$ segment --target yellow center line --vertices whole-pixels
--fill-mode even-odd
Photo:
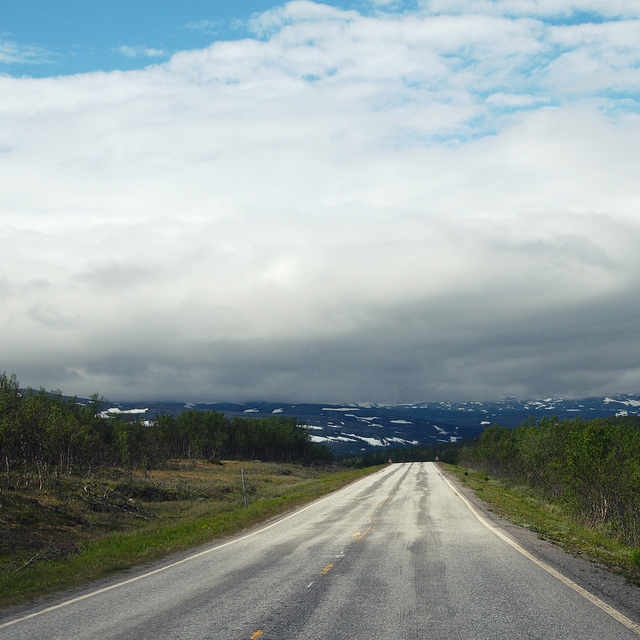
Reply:
[[[263,633],[263,631],[262,630],[258,630],[251,636],[251,640],[254,640],[260,637]]]
[[[367,534],[371,529],[371,527],[369,527],[361,534],[359,534],[359,532],[355,535],[359,535],[359,537],[357,537],[357,540],[362,540]]]
[[[329,572],[334,565],[332,564],[328,564],[320,573],[320,575],[324,575]]]

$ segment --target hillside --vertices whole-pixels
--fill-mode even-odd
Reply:
[[[204,410],[213,409],[230,417],[239,416],[265,417],[276,415],[295,416],[306,425],[314,441],[327,445],[337,455],[355,454],[383,447],[395,448],[416,445],[430,445],[473,437],[490,424],[512,427],[531,417],[538,419],[555,415],[560,419],[580,417],[587,419],[620,415],[640,415],[640,394],[621,394],[600,398],[571,399],[551,398],[536,400],[522,400],[510,398],[501,401],[481,402],[428,402],[395,405],[359,404],[333,405],[329,404],[247,403],[235,403],[221,402],[194,404],[174,402],[147,402],[129,403],[107,402],[103,413],[152,420],[159,414],[178,415],[191,407]]]

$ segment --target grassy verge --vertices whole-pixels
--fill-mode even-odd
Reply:
[[[453,474],[464,484],[475,491],[476,495],[489,505],[491,510],[510,521],[533,531],[541,538],[555,543],[574,555],[581,556],[600,563],[622,574],[634,583],[640,585],[640,551],[628,545],[602,528],[591,526],[586,522],[575,517],[564,509],[562,505],[549,502],[525,486],[509,486],[499,480],[491,478],[485,474],[450,465],[441,465],[445,470]]]
[[[11,488],[0,493],[0,608],[13,605],[85,583],[244,529],[333,491],[377,469],[341,470],[334,468],[313,468],[300,465],[229,461],[222,463],[175,464],[172,469],[141,472],[126,472],[116,469],[98,477],[65,479],[42,491]],[[240,469],[244,469],[247,504],[245,508]]]

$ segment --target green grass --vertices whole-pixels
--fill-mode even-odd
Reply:
[[[25,489],[4,490],[0,497],[0,606],[6,607],[82,584],[242,530],[320,497],[378,469],[374,468],[345,471],[337,468],[316,468],[299,465],[228,461],[221,464],[176,464],[172,469],[147,472],[125,472],[117,469],[99,477],[66,479],[41,492]],[[244,469],[248,504],[245,508],[240,469]]]
[[[443,465],[441,467],[454,475],[488,505],[491,510],[508,520],[533,531],[541,538],[551,541],[574,555],[581,556],[602,564],[622,574],[631,581],[640,585],[640,550],[630,546],[601,527],[594,527],[583,520],[576,518],[560,504],[549,502],[526,486],[510,486],[485,474],[451,465]]]

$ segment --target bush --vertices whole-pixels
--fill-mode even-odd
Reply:
[[[619,534],[630,544],[640,544],[640,503],[637,498],[640,493],[640,426],[637,421],[615,418],[590,420],[574,419],[560,422],[555,418],[546,418],[537,422],[530,420],[512,430],[507,428],[492,426],[485,430],[475,445],[464,450],[466,463],[511,483],[527,485],[534,488],[549,500],[561,501],[577,514],[594,525],[604,525],[613,532]]]

